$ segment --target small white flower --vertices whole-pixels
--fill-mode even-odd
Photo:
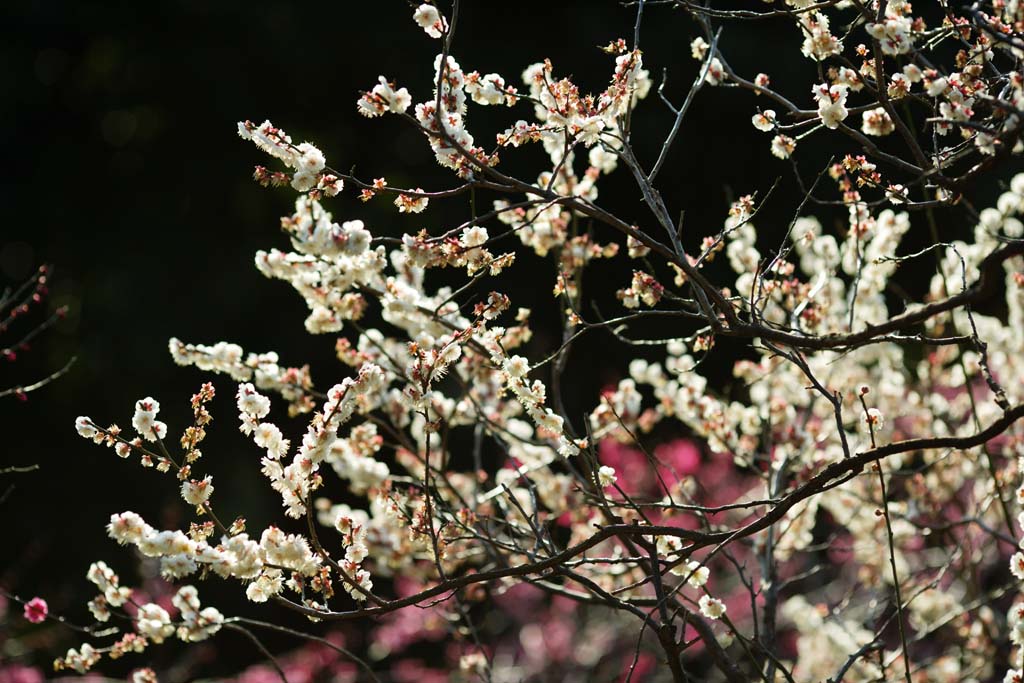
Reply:
[[[185,501],[193,505],[200,506],[207,502],[213,492],[212,477],[208,475],[202,481],[192,480],[186,481],[182,483],[181,494]]]
[[[255,443],[262,448],[266,448],[268,457],[275,459],[279,458],[287,452],[288,442],[282,438],[282,434],[280,430],[277,426],[270,423],[261,423],[255,430],[253,436]]]
[[[489,235],[487,229],[479,226],[474,226],[469,228],[464,229],[460,238],[460,242],[467,248],[473,248],[483,245],[489,239]]]
[[[876,408],[869,408],[863,418],[864,424],[873,430],[881,429],[884,425],[884,416],[880,410]]]
[[[425,196],[415,196],[404,194],[399,194],[394,201],[394,205],[398,208],[400,213],[420,213],[425,210],[429,202],[429,198]],[[417,188],[416,192],[422,192],[422,188]]]
[[[811,90],[818,103],[818,114],[823,123],[827,128],[836,129],[842,121],[846,119],[849,113],[845,106],[848,89],[846,85],[834,85],[830,87],[826,84],[818,84]]]
[[[128,510],[123,513],[111,515],[107,528],[109,537],[122,545],[139,543],[146,534],[154,530],[137,514]]]
[[[540,426],[552,432],[561,432],[563,425],[563,418],[548,409],[544,414],[538,417],[537,422]]]
[[[291,187],[298,192],[306,192],[315,187],[318,181],[318,177],[316,174],[303,171],[299,171],[292,175]]]
[[[241,413],[254,416],[258,418],[263,418],[270,412],[270,400],[256,391],[255,387],[250,383],[244,383],[239,385],[236,395],[238,411]]]
[[[136,408],[132,422],[133,426],[140,435],[150,441],[155,441],[159,439],[163,439],[166,435],[167,428],[166,424],[155,419],[160,409],[159,403],[151,397],[147,397],[136,402]]]
[[[133,672],[131,679],[132,683],[158,683],[158,679],[155,672],[150,668],[143,668]]]
[[[894,205],[904,204],[907,200],[906,187],[901,184],[893,184],[888,187],[885,194],[888,201]]]
[[[716,57],[710,61],[705,79],[705,82],[712,86],[716,86],[725,80],[726,76],[723,65],[719,59]]]
[[[310,143],[304,142],[298,146],[298,150],[301,154],[298,160],[298,170],[302,173],[310,174],[314,176],[324,169],[326,162],[325,158],[322,152]]]
[[[1024,581],[1024,553],[1018,552],[1011,557],[1010,566],[1011,573],[1020,580]]]
[[[95,620],[99,622],[107,622],[111,614],[108,605],[106,598],[102,595],[98,595],[97,597],[87,603],[87,606]]]
[[[875,136],[883,136],[888,135],[894,131],[895,127],[893,122],[888,113],[881,107],[862,112],[862,130],[865,134]]]
[[[499,74],[491,73],[484,76],[471,80],[467,80],[466,89],[475,103],[483,105],[497,105],[505,103],[505,81]]]
[[[609,466],[601,466],[598,471],[598,478],[601,486],[605,488],[612,486],[617,480],[614,468]]]
[[[364,94],[357,102],[357,112],[370,118],[380,116],[387,112],[403,114],[411,104],[411,96],[406,88],[395,89],[392,83],[388,82],[385,76],[380,75],[377,83],[370,92]]]
[[[778,158],[783,159],[789,159],[795,149],[796,143],[794,139],[785,135],[778,135],[773,138],[771,145],[771,153]]]
[[[693,561],[688,561],[685,566],[685,571],[680,573],[688,577],[687,582],[691,587],[698,588],[703,586],[708,582],[710,575],[710,571],[706,566],[702,566],[699,562]]]
[[[85,416],[80,416],[76,418],[75,424],[78,434],[84,438],[92,438],[99,432],[90,418]]]
[[[472,674],[483,677],[487,672],[487,658],[482,652],[473,652],[461,656],[459,663],[459,671],[465,674]]]
[[[692,57],[697,60],[703,60],[704,57],[710,45],[701,37],[697,37],[690,44]]]
[[[140,607],[136,616],[136,628],[140,634],[157,644],[161,643],[174,633],[174,627],[171,623],[170,617],[167,611],[155,603],[147,603]]]
[[[764,132],[768,132],[774,129],[776,118],[776,111],[768,109],[753,116],[752,123],[756,129]]]
[[[530,368],[529,361],[523,356],[516,355],[511,357],[505,362],[504,367],[505,372],[511,377],[516,378],[524,377],[528,372]]]
[[[912,34],[912,22],[910,17],[895,15],[888,15],[881,24],[870,23],[866,25],[866,32],[878,41],[883,53],[887,55],[897,55],[909,52],[913,43]]]
[[[949,86],[948,82],[946,78],[940,77],[941,78],[929,79],[925,78],[925,89],[928,95],[932,97],[937,97],[943,94]]]
[[[280,593],[283,588],[283,580],[280,571],[274,570],[262,573],[256,580],[249,584],[246,590],[246,595],[249,600],[253,602],[260,603],[267,602],[269,598]]]
[[[713,620],[716,620],[726,613],[726,605],[721,601],[708,595],[703,595],[699,601],[700,612],[706,617]]]
[[[923,72],[916,64],[908,64],[903,69],[903,75],[912,83],[919,83],[923,78]]]
[[[181,578],[195,572],[198,568],[196,561],[189,555],[182,553],[170,555],[161,558],[161,567],[160,569],[162,577],[170,579]]]
[[[415,11],[413,17],[417,24],[432,38],[440,38],[447,29],[447,23],[434,6],[426,3],[419,6]]]
[[[984,132],[979,131],[976,135],[974,141],[975,146],[984,154],[991,156],[996,154],[996,138]]]

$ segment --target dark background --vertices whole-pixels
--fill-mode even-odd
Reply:
[[[0,547],[0,583],[25,595],[46,595],[54,609],[82,617],[90,589],[83,577],[90,561],[103,559],[130,578],[135,561],[104,535],[110,513],[133,509],[156,525],[179,524],[185,511],[173,482],[77,437],[72,424],[78,414],[128,427],[136,398],[156,396],[174,437],[189,421],[188,397],[204,381],[213,380],[219,391],[201,470],[213,473],[223,516],[246,515],[255,530],[278,516],[278,500],[258,473],[259,452],[236,430],[233,381],[173,365],[166,347],[171,335],[192,342],[234,341],[249,351],[277,350],[288,366],[310,362],[317,387],[326,388],[347,374],[333,354],[335,336],[304,333],[305,304],[286,284],[265,280],[252,265],[256,249],[287,248],[277,217],[291,213],[294,191],[259,188],[250,178],[253,165],[274,163],[235,134],[236,120],[269,118],[299,141],[308,139],[323,149],[330,164],[368,179],[385,175],[391,184],[440,189],[455,184],[435,163],[424,139],[393,116],[371,122],[356,114],[355,99],[382,74],[410,89],[415,103],[429,97],[436,43],[411,22],[412,7],[403,1],[305,3],[176,1],[160,3],[26,2],[0,9],[0,129],[4,134],[4,178],[0,186],[0,284],[17,283],[41,262],[55,265],[50,305],[70,305],[70,316],[12,364],[0,365],[0,388],[32,380],[78,356],[70,374],[21,402],[0,398],[0,466],[39,464],[38,472],[3,478],[0,491],[14,487],[0,506],[8,537]],[[695,101],[660,183],[672,211],[686,210],[686,245],[719,230],[732,197],[766,190],[781,176],[779,188],[756,222],[770,244],[777,244],[800,199],[789,165],[768,155],[769,137],[749,125],[760,100],[737,90],[706,88]],[[614,60],[595,47],[632,34],[634,11],[611,1],[465,1],[452,53],[466,71],[497,72],[519,87],[522,68],[550,56],[557,76],[572,75],[583,91],[599,92],[609,80]],[[764,69],[793,100],[809,106],[814,64],[798,55],[799,32],[785,21],[726,27],[721,43],[734,68],[750,77]],[[645,65],[659,84],[663,67],[668,73],[667,93],[678,105],[697,71],[688,47],[697,27],[679,13],[653,6],[642,31]],[[385,198],[365,204],[348,192],[325,203],[338,220],[363,219],[373,234],[395,236],[425,228],[436,234],[464,219],[469,208],[462,202],[436,203],[419,216],[399,215]],[[601,387],[617,379],[633,351],[603,339],[581,345],[570,363],[566,399],[578,425]],[[523,252],[502,286],[517,306],[533,306],[538,324],[550,320],[553,265]],[[635,141],[640,158],[650,166],[672,119],[653,93],[639,108]],[[601,182],[601,204],[642,225],[652,226],[625,168]],[[533,120],[529,104],[511,110],[470,106],[469,128],[484,146],[518,118]],[[531,179],[547,162],[539,146],[503,152],[503,169]],[[631,264],[621,258],[585,283],[604,294],[627,285]],[[738,348],[724,343],[707,366],[723,390]],[[820,169],[832,150],[816,149],[813,140],[799,150],[805,178]],[[530,355],[545,356],[557,341],[539,333]],[[970,230],[953,215],[949,236]],[[983,199],[997,191],[995,185],[973,188]],[[291,437],[302,433],[302,420],[287,423]],[[227,600],[238,599],[237,586],[227,586]],[[826,223],[842,215],[819,210]],[[599,229],[601,242],[620,239]]]

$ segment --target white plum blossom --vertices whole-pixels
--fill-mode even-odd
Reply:
[[[822,122],[827,128],[835,129],[848,117],[848,111],[845,105],[846,103],[848,87],[844,85],[833,85],[821,84],[816,86],[811,90],[818,104],[818,115]]]
[[[673,573],[687,577],[687,584],[694,588],[699,588],[704,586],[708,581],[710,577],[710,570],[706,567],[695,561],[688,561],[685,564],[673,569]]]
[[[1010,571],[1019,580],[1024,581],[1024,553],[1018,552],[1011,557],[1010,564]]]
[[[280,593],[284,587],[284,580],[279,570],[267,570],[260,574],[258,578],[247,586],[246,593],[247,598],[253,602],[260,603],[268,601],[272,597]]]
[[[463,246],[469,249],[481,246],[486,243],[489,238],[488,230],[481,226],[472,226],[464,230],[460,236],[460,241]]]
[[[286,454],[289,448],[289,441],[283,438],[280,428],[273,424],[264,422],[259,424],[255,429],[253,433],[253,438],[255,443],[262,448],[266,449],[268,457],[275,460]]]
[[[158,679],[154,670],[150,668],[142,668],[132,672],[131,679],[131,683],[158,683]]]
[[[185,642],[196,642],[205,640],[214,635],[220,630],[224,622],[224,618],[220,611],[213,607],[202,608],[198,596],[197,590],[192,586],[182,586],[172,599],[173,605],[179,610],[181,622],[176,629],[177,638]]]
[[[326,175],[322,173],[326,167],[325,155],[313,143],[306,142],[296,145],[285,131],[276,127],[268,120],[258,126],[250,121],[239,122],[237,129],[239,136],[252,142],[266,153],[278,159],[288,167],[295,171],[291,178],[290,184],[297,192],[306,192],[318,186],[337,194],[343,184],[338,178],[331,176],[331,180],[325,185]],[[267,178],[266,169],[258,169],[256,179]]]
[[[503,77],[493,72],[480,77],[476,72],[467,75],[465,90],[475,103],[483,105],[497,105],[506,103],[507,91],[508,87]]]
[[[80,674],[87,673],[100,659],[101,655],[93,646],[88,643],[83,643],[78,649],[72,648],[68,650],[66,655],[62,660],[58,660],[62,667],[71,668]]]
[[[949,81],[946,77],[933,76],[935,77],[930,76],[926,73],[924,77],[925,92],[932,97],[938,97],[944,94],[949,87]]]
[[[703,37],[696,37],[690,44],[692,58],[696,60],[703,60],[710,45],[705,41]]]
[[[771,153],[778,158],[783,159],[788,159],[793,153],[797,144],[794,139],[788,136],[780,134],[774,137],[771,144]]]
[[[251,383],[240,384],[236,395],[237,401],[237,406],[240,413],[259,419],[267,416],[270,410],[270,399],[259,393]]]
[[[152,528],[136,513],[128,511],[123,513],[112,515],[108,527],[108,535],[121,544],[138,544],[144,536],[154,533]]]
[[[868,23],[866,29],[870,36],[878,41],[884,54],[891,55],[905,54],[911,50],[913,44],[912,31],[912,23],[910,17],[890,14],[885,17],[882,23]]]
[[[831,34],[829,28],[829,19],[827,15],[821,12],[807,12],[800,15],[800,21],[804,40],[801,50],[802,54],[817,61],[821,61],[833,55],[839,54],[842,50],[842,41]]]
[[[85,416],[79,416],[74,423],[78,434],[84,438],[92,438],[99,433],[91,419]]]
[[[897,100],[901,99],[909,94],[911,90],[912,84],[906,75],[902,73],[896,73],[891,76],[890,82],[887,88],[887,94],[891,100]]]
[[[191,505],[200,506],[204,505],[209,499],[213,492],[212,477],[208,475],[202,480],[189,480],[182,483],[181,492],[183,499]]]
[[[838,84],[847,86],[851,92],[860,92],[864,87],[864,81],[861,75],[852,69],[845,67],[841,67],[838,72],[836,82]]]
[[[136,628],[141,635],[156,643],[160,643],[174,634],[175,629],[168,613],[165,609],[154,603],[148,603],[140,606],[136,617]]]
[[[991,156],[996,154],[996,139],[994,136],[984,132],[979,131],[975,136],[974,141],[975,146],[984,154]]]
[[[862,131],[866,134],[874,136],[884,136],[892,133],[895,127],[892,120],[889,115],[883,107],[879,107],[862,113]]]
[[[384,76],[380,76],[378,84],[360,98],[357,103],[357,109],[360,114],[372,118],[388,113],[402,114],[406,112],[412,103],[411,96],[406,88],[402,87],[396,90],[393,83],[389,82]]]
[[[948,133],[951,129],[951,123],[965,122],[970,120],[974,114],[972,107],[973,103],[973,97],[964,99],[941,102],[939,106],[939,112],[943,120],[936,123],[936,129],[939,134],[943,135]]]
[[[752,122],[755,128],[764,132],[770,132],[775,128],[776,114],[774,110],[768,109],[757,114],[752,118]]]
[[[427,196],[418,196],[401,193],[396,198],[394,202],[395,206],[398,207],[400,213],[422,213],[428,205],[429,199]],[[422,188],[417,188],[416,192],[421,193],[423,192]]]
[[[447,29],[447,22],[432,4],[423,3],[417,7],[414,13],[414,21],[432,38],[440,38]]]
[[[609,466],[601,466],[598,471],[598,479],[602,487],[606,488],[612,486],[617,480],[615,473],[615,469]]]
[[[719,619],[726,613],[726,605],[720,600],[704,594],[699,600],[699,606],[701,614],[710,619],[715,620]]]
[[[135,412],[132,419],[132,425],[139,435],[150,441],[156,441],[165,437],[167,432],[167,425],[155,419],[160,409],[159,403],[151,397],[147,397],[136,402]]]

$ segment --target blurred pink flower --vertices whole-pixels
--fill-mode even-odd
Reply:
[[[701,468],[701,459],[700,450],[696,443],[687,439],[676,439],[655,448],[654,453],[657,459],[664,465],[660,468],[670,474],[674,474],[676,479],[694,474]]]
[[[24,666],[16,664],[0,665],[0,683],[42,683],[45,679],[41,670],[33,667]]]
[[[280,681],[280,678],[274,669],[266,665],[260,664],[248,668],[235,679],[237,683],[271,683]]]
[[[395,663],[391,669],[390,673],[396,683],[448,683],[450,679],[447,671],[440,669],[430,668],[421,662],[406,659]]]
[[[34,597],[24,605],[24,617],[30,622],[36,624],[43,622],[46,618],[48,614],[48,606],[45,600],[38,597]]]

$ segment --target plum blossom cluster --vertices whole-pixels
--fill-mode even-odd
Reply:
[[[172,638],[185,642],[196,642],[205,640],[216,634],[223,626],[225,618],[215,607],[202,607],[196,588],[190,585],[180,587],[171,599],[174,615],[158,603],[134,601],[132,589],[120,585],[118,576],[104,562],[96,562],[88,569],[87,578],[101,593],[89,603],[89,609],[97,622],[110,623],[113,614],[119,624],[127,623],[131,626],[119,626],[107,630],[108,635],[116,634],[120,637],[110,645],[99,647],[86,643],[77,648],[70,649],[65,656],[54,662],[54,670],[71,669],[79,673],[87,673],[105,656],[113,660],[129,654],[142,654],[152,645],[159,645]],[[157,680],[151,670],[143,669],[134,674],[134,680]]]
[[[226,580],[257,604],[272,602],[312,622],[351,621],[435,609],[454,630],[465,672],[517,671],[529,652],[499,657],[471,606],[528,584],[557,600],[583,604],[637,634],[630,650],[656,657],[673,681],[975,680],[1024,678],[1024,517],[1024,430],[1024,175],[999,172],[1020,146],[1022,15],[1012,2],[932,19],[907,3],[779,2],[776,9],[715,10],[681,2],[637,4],[636,28],[670,3],[688,18],[698,70],[682,104],[658,90],[675,123],[652,148],[632,144],[651,132],[636,125],[653,85],[639,44],[614,39],[603,51],[614,58],[606,88],[587,93],[545,59],[523,70],[521,92],[498,74],[463,70],[449,20],[433,2],[415,7],[413,22],[442,45],[419,103],[414,88],[381,78],[355,105],[368,118],[393,114],[426,140],[451,187],[436,192],[333,174],[315,145],[297,144],[275,126],[240,123],[239,133],[294,172],[279,179],[301,193],[281,225],[289,245],[256,253],[257,270],[294,288],[307,305],[306,332],[331,336],[340,365],[327,391],[315,387],[309,367],[285,368],[274,353],[246,355],[238,345],[169,343],[175,362],[231,377],[239,422],[284,513],[281,522],[251,535],[242,516],[225,525],[212,476],[196,471],[215,393],[211,384],[197,392],[177,455],[151,396],[136,402],[131,435],[80,416],[78,434],[169,475],[194,519],[187,529],[158,529],[130,510],[110,517],[109,536],[156,561],[168,581]],[[753,128],[773,135],[769,154],[787,160],[801,196],[783,225],[761,213],[772,193],[750,192],[723,207],[720,228],[679,224],[680,200],[658,179],[694,100],[728,87],[750,92]],[[135,628],[114,645],[71,650],[60,665],[84,672],[104,653],[141,651],[150,643],[207,639],[231,622],[184,585],[174,596],[175,615],[155,604],[136,605],[110,569],[98,562],[88,574],[100,592],[88,606],[100,623],[121,609]],[[731,20],[793,23],[795,55],[815,62],[816,77],[788,96],[764,73],[746,76],[733,69],[720,46]],[[325,205],[346,180],[364,201],[383,194],[427,228],[398,236],[366,215],[335,219]],[[560,326],[537,335],[536,315],[504,292],[503,276],[523,258],[551,265],[540,288]],[[626,350],[600,368],[613,378],[580,412],[569,403],[570,359],[594,366],[583,345],[591,340]],[[487,149],[466,123],[475,106],[519,108]],[[600,203],[601,191],[617,169],[641,207],[626,219]],[[836,142],[834,158],[811,179],[797,144],[810,136]],[[526,179],[506,173],[500,162],[539,142],[544,166]],[[444,226],[432,215],[437,200],[473,197],[469,219]],[[271,394],[308,418],[304,428],[275,419]],[[612,287],[594,286],[597,261],[621,265]],[[703,365],[724,353],[732,380],[724,383]],[[995,177],[993,206],[971,183]]]
[[[295,172],[290,175],[280,172],[271,172],[259,165],[254,172],[254,178],[265,186],[269,184],[280,185],[288,183],[299,192],[306,192],[314,189],[329,196],[336,196],[344,187],[343,180],[330,173],[325,173],[326,160],[322,152],[310,143],[304,142],[298,145],[294,145],[290,136],[284,131],[276,127],[268,120],[258,126],[249,121],[238,122],[238,135],[245,140],[251,140],[258,148],[277,159]]]

